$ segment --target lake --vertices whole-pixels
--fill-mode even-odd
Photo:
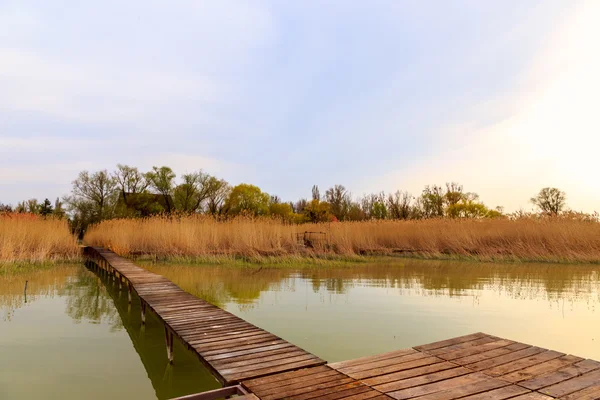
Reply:
[[[491,264],[401,259],[391,261],[335,267],[312,266],[307,268],[173,265],[139,263],[147,268],[172,280],[184,289],[245,319],[329,361],[337,361],[394,350],[479,331],[586,357],[600,360],[600,279],[599,266],[534,264]],[[145,328],[141,324],[138,300],[128,305],[126,292],[82,266],[70,265],[0,279],[0,399],[33,398],[167,398],[217,388],[218,384],[196,358],[175,342],[175,363],[171,367],[167,361],[162,327],[150,312]],[[25,279],[29,281],[26,300],[23,291]]]

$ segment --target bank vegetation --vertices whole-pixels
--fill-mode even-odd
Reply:
[[[76,238],[72,234],[67,220],[50,217],[44,217],[27,213],[0,213],[0,268],[16,264],[54,262],[75,260],[79,258],[80,252]]]
[[[600,224],[576,214],[564,214],[556,217],[524,216],[512,218],[478,219],[374,220],[370,221],[292,224],[274,218],[240,217],[223,220],[207,216],[167,216],[138,219],[117,219],[105,221],[90,228],[85,238],[86,243],[106,247],[124,256],[150,256],[156,259],[170,259],[217,261],[229,258],[239,258],[255,261],[271,261],[275,259],[338,258],[356,259],[368,255],[409,256],[427,258],[460,258],[487,261],[527,261],[600,263]]]

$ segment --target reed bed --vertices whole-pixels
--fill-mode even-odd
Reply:
[[[38,263],[75,260],[79,258],[80,252],[76,238],[71,234],[67,221],[50,218],[45,219],[34,215],[26,214],[6,214],[0,214],[0,265],[7,264]]]
[[[475,220],[441,219],[410,221],[379,221],[292,225],[269,219],[239,218],[223,221],[201,216],[155,217],[145,219],[121,219],[102,222],[89,230],[85,238],[88,244],[107,247],[124,256],[146,254],[161,258],[202,259],[221,256],[236,258],[241,257],[259,260],[265,257],[297,258],[310,257],[359,257],[363,255],[410,255],[428,258],[463,258],[487,261],[499,260],[510,261],[578,262],[595,263],[600,262],[600,223],[563,218],[536,218]],[[315,239],[308,243],[298,239],[296,234],[306,232],[325,232],[324,240]]]

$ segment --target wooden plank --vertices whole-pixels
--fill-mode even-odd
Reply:
[[[435,357],[424,357],[406,362],[387,365],[362,371],[350,372],[340,371],[356,379],[362,379],[374,377],[393,373],[442,362],[443,361]]]
[[[530,393],[529,393],[514,397],[510,400],[552,400],[553,398],[536,392],[532,392]]]
[[[476,354],[483,353],[499,348],[505,347],[515,343],[515,342],[508,340],[496,340],[491,342],[472,347],[463,348],[437,355],[438,357],[449,361],[465,357]]]
[[[532,390],[536,390],[562,382],[576,377],[588,372],[600,369],[600,363],[592,360],[585,360],[560,369],[556,371],[543,374],[532,379],[526,380],[518,383],[519,385]]]
[[[462,398],[462,400],[502,400],[529,393],[532,393],[526,389],[516,385],[509,385],[482,393],[472,395]]]
[[[484,337],[477,339],[459,343],[444,347],[427,351],[427,353],[434,355],[441,355],[452,352],[463,350],[465,350],[485,344],[488,344],[500,341],[500,339],[495,337],[489,336],[484,336]]]
[[[472,373],[467,375],[463,375],[458,377],[444,380],[437,382],[408,388],[396,391],[388,392],[384,392],[389,396],[398,400],[410,399],[416,397],[424,396],[430,394],[448,390],[453,388],[492,379],[484,374],[480,373]]]
[[[424,375],[373,386],[376,390],[387,393],[406,389],[414,387],[420,387],[427,386],[436,382],[447,382],[452,381],[458,377],[472,374],[472,371],[462,367],[456,367],[456,368],[445,370]]]
[[[449,362],[443,362],[439,363],[397,372],[365,379],[361,379],[364,383],[370,386],[374,386],[392,382],[399,381],[420,376],[426,375],[458,367],[456,365]]]
[[[293,383],[296,379],[301,379],[306,376],[317,374],[329,372],[333,370],[327,366],[318,366],[320,367],[309,368],[291,372],[282,374],[275,375],[267,377],[254,379],[249,379],[244,381],[242,385],[250,389],[253,387],[263,386],[275,383],[281,384],[281,382],[288,382]]]
[[[532,379],[535,377],[546,373],[555,371],[559,369],[584,360],[582,358],[570,355],[567,355],[562,357],[548,361],[520,370],[511,373],[500,377],[502,379],[514,383]]]
[[[541,363],[555,359],[565,355],[566,354],[554,351],[550,351],[552,350],[536,354],[532,356],[523,358],[516,361],[496,366],[485,370],[484,372],[489,375],[494,376],[500,376],[504,375],[529,367],[537,365]]]
[[[525,349],[517,351],[497,357],[485,360],[480,361],[472,364],[464,365],[468,368],[476,371],[480,371],[511,362],[540,353],[547,350],[537,347],[530,347]]]
[[[368,363],[353,366],[338,368],[334,368],[344,373],[349,374],[374,369],[391,365],[396,365],[423,359],[431,360],[430,364],[431,363],[436,362],[441,362],[442,360],[436,357],[431,356],[425,353],[418,353],[407,354],[392,358],[388,358],[381,360],[376,359]]]
[[[390,358],[395,358],[404,355],[417,353],[417,350],[410,348],[408,349],[403,349],[378,355],[364,357],[356,359],[328,364],[331,367],[338,370],[344,368],[368,363],[373,361],[382,360]]]
[[[600,371],[593,371],[548,387],[540,389],[539,391],[544,394],[555,397],[560,397],[591,387],[600,387]]]
[[[452,360],[454,363],[465,366],[480,361],[496,357],[501,355],[508,354],[512,352],[528,348],[531,346],[519,343],[516,343],[511,345],[496,349],[455,359]]]
[[[323,391],[323,393],[327,393],[326,389],[330,390],[332,388],[350,383],[356,383],[356,381],[351,378],[338,375],[333,380],[329,379],[324,382],[316,382],[307,386],[295,387],[297,386],[289,386],[276,390],[272,390],[268,393],[263,393],[262,391],[258,391],[261,400],[270,400],[282,398],[290,398],[290,397],[308,393],[313,393],[319,391]]]
[[[227,368],[220,368],[220,373],[227,375],[234,375],[238,374],[242,372],[246,372],[260,369],[264,369],[278,366],[288,364],[297,364],[304,363],[310,361],[318,361],[315,355],[308,354],[304,354],[300,355],[286,358],[281,358],[274,360],[265,362],[248,364],[247,365],[231,367]]]
[[[561,398],[561,400],[596,400],[600,399],[600,382],[598,384],[576,392],[572,393]]]
[[[484,393],[509,385],[507,382],[492,378],[454,387],[453,388],[426,395],[419,398],[421,400],[453,400],[476,394]]]
[[[289,392],[315,385],[324,384],[329,382],[338,380],[345,377],[343,375],[332,370],[331,371],[310,375],[304,377],[298,378],[290,383],[288,381],[281,383],[281,382],[262,385],[260,387],[260,393],[263,398],[275,394],[280,393],[284,390]]]
[[[425,352],[446,347],[450,347],[450,346],[478,339],[489,336],[483,333],[479,332],[479,333],[472,334],[458,337],[428,344],[414,347],[415,350],[421,351],[425,351]]]
[[[315,356],[314,358],[308,360],[282,364],[266,368],[262,368],[258,367],[249,371],[229,374],[225,374],[229,382],[239,382],[247,378],[259,377],[277,373],[285,372],[308,367],[323,365],[325,361],[321,360]]]
[[[306,400],[310,399],[321,400],[330,400],[337,399],[363,392],[373,390],[357,381],[353,381],[348,383],[329,388],[317,390],[293,396],[288,396],[280,397],[289,400]]]

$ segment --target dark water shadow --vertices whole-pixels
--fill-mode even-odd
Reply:
[[[196,355],[185,348],[178,340],[174,340],[174,364],[170,365],[167,358],[164,331],[164,326],[152,312],[146,312],[146,324],[142,326],[141,315],[141,305],[139,297],[133,293],[131,305],[124,285],[120,291],[118,281],[114,281],[112,277],[100,272],[93,263],[85,264],[91,273],[84,270],[79,278],[90,289],[83,291],[74,291],[75,298],[67,311],[75,320],[83,317],[94,319],[104,317],[114,319],[113,328],[120,324],[126,330],[152,384],[158,399],[167,399],[219,388],[220,384],[202,364]],[[100,286],[106,287],[106,292],[114,304],[114,309],[110,307],[103,307],[99,302],[98,290],[102,290]],[[117,310],[115,315],[109,315],[108,309]],[[95,284],[89,281],[94,280]]]

